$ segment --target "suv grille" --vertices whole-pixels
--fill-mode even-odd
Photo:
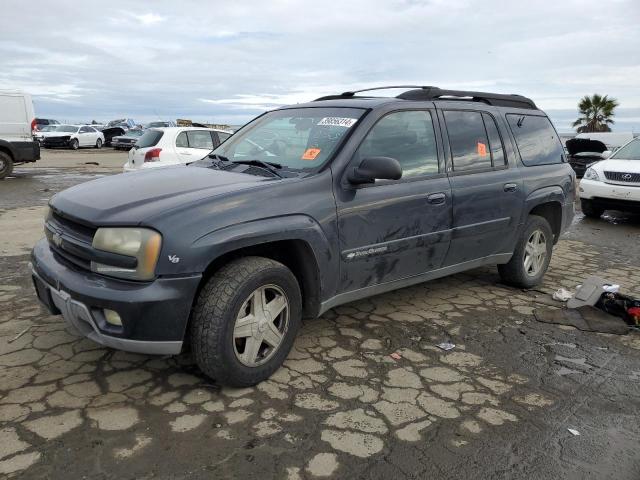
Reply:
[[[84,269],[90,270],[93,235],[97,232],[95,228],[86,226],[63,217],[52,211],[45,224],[45,233],[50,246],[53,252],[66,261]]]
[[[615,172],[605,171],[604,173],[607,180],[613,180],[611,181],[621,182],[640,183],[640,173],[635,173]]]

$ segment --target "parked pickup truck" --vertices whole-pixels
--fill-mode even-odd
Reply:
[[[413,87],[396,97],[371,97],[367,91],[347,92],[268,112],[254,119],[208,155],[188,165],[106,177],[70,188],[52,197],[43,238],[32,251],[32,273],[38,296],[53,314],[60,314],[86,336],[109,347],[143,353],[178,354],[188,343],[201,370],[222,384],[248,386],[268,378],[285,360],[304,317],[316,317],[337,305],[478,267],[496,264],[503,281],[518,287],[532,287],[540,283],[551,259],[553,246],[572,219],[576,182],[557,134],[546,115],[530,99],[519,96]]]

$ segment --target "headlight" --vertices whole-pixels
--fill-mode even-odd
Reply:
[[[598,175],[596,171],[591,167],[589,167],[586,171],[584,175],[584,178],[590,180],[598,181],[600,180]]]
[[[137,258],[137,265],[135,269],[124,268],[91,261],[91,270],[105,275],[134,280],[152,280],[155,275],[155,270],[161,247],[161,235],[153,230],[141,228],[99,228],[94,237],[92,245],[94,249]]]

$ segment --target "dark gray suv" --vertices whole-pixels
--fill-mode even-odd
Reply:
[[[122,174],[78,185],[52,197],[46,223],[46,236],[32,252],[33,277],[39,300],[85,335],[106,346],[142,353],[177,354],[189,343],[200,369],[221,383],[239,386],[255,384],[269,377],[285,360],[304,317],[315,317],[340,304],[485,265],[497,265],[503,281],[522,288],[539,284],[549,264],[553,245],[572,220],[576,177],[565,158],[560,140],[547,117],[528,97],[448,90],[431,87],[404,87],[398,97],[373,97],[368,90],[320,98],[310,103],[277,109],[257,117],[203,159],[186,166]]]

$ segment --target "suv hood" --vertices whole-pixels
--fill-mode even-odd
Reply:
[[[594,153],[602,153],[608,149],[603,142],[597,140],[593,140],[584,138],[574,138],[566,141],[566,146],[568,151],[570,155],[574,155],[587,152]]]
[[[153,169],[111,176],[80,184],[56,194],[50,201],[50,206],[64,215],[93,226],[112,225],[138,225],[154,216],[205,198],[256,187],[267,182],[273,182],[271,178],[206,168],[179,166]]]

